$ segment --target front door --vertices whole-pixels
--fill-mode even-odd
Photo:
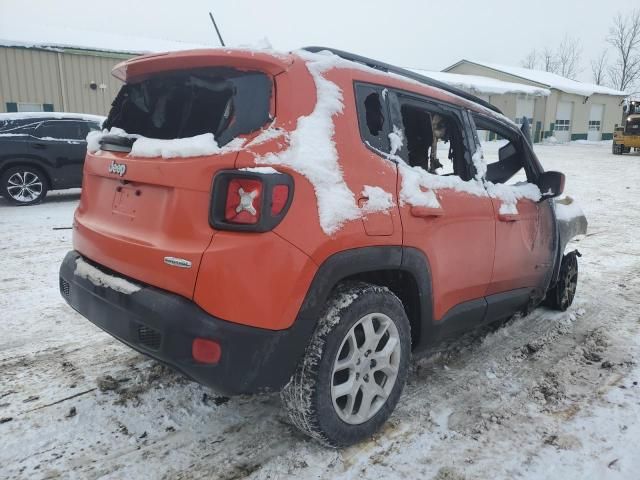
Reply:
[[[495,245],[495,222],[491,200],[485,193],[482,184],[471,179],[475,173],[472,167],[469,130],[466,114],[456,107],[438,103],[412,95],[391,93],[392,121],[402,139],[402,146],[396,154],[400,155],[398,193],[403,230],[403,246],[417,248],[426,255],[430,266],[434,325],[448,332],[459,330],[483,321],[486,308],[484,297],[491,278]],[[434,135],[437,141],[434,149]]]
[[[551,200],[540,201],[534,198],[535,189],[528,184],[534,183],[541,168],[528,145],[517,132],[508,129],[493,119],[479,115],[473,115],[473,121],[483,135],[487,131],[500,139],[493,145],[484,145],[484,159],[487,165],[486,181],[497,186],[488,190],[492,193],[491,201],[496,220],[496,250],[492,277],[487,293],[488,299],[493,295],[511,292],[516,300],[521,297],[527,300],[534,290],[538,295],[543,295],[553,262],[554,246],[554,221],[552,211]],[[512,200],[521,197],[516,203]]]

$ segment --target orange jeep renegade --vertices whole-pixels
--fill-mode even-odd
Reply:
[[[198,382],[230,394],[279,390],[293,424],[329,446],[346,446],[362,440],[380,428],[396,407],[412,359],[445,337],[531,309],[543,301],[563,311],[572,303],[577,283],[577,252],[564,253],[569,238],[586,231],[585,217],[561,215],[554,199],[563,192],[564,175],[544,171],[529,143],[528,136],[495,107],[467,93],[403,69],[341,51],[312,47],[289,54],[260,51],[216,49],[143,56],[119,64],[113,74],[125,83],[113,103],[103,131],[89,134],[81,200],[74,217],[73,246],[60,268],[60,292],[72,308],[127,345],[173,367]],[[495,149],[482,153],[481,140]]]

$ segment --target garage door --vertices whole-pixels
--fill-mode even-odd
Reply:
[[[591,106],[589,119],[588,126],[587,139],[591,141],[600,141],[602,137],[601,131],[603,116],[604,108],[604,104],[593,104]]]
[[[558,103],[555,125],[554,135],[559,142],[566,142],[570,141],[572,127],[571,123],[573,106],[573,102],[564,102],[562,101]]]

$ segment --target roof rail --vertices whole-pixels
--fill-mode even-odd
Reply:
[[[461,89],[451,86],[447,84],[423,75],[418,74],[409,70],[355,54],[332,48],[317,46],[309,46],[302,49],[308,51],[315,53],[326,50],[338,56],[347,60],[362,64],[374,69],[389,73],[393,73],[413,80],[423,84],[441,89],[483,106],[498,113],[503,114],[497,107],[486,101]]]

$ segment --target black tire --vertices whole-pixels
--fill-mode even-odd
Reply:
[[[622,152],[623,153],[630,153],[631,149],[631,147],[623,147]]]
[[[49,188],[47,179],[41,169],[28,165],[19,165],[10,168],[5,171],[0,179],[0,191],[3,197],[12,204],[24,206],[40,203],[46,196]]]
[[[564,255],[560,269],[558,281],[547,293],[544,301],[544,305],[555,310],[566,311],[572,303],[576,292],[578,280],[578,259],[579,254],[575,251]]]
[[[614,155],[618,155],[622,154],[623,146],[624,145],[613,143],[612,146],[612,152]]]
[[[410,325],[401,301],[387,288],[359,282],[340,285],[335,289],[329,300],[324,314],[319,321],[301,364],[281,393],[282,401],[292,423],[304,433],[331,447],[346,447],[368,438],[384,424],[394,410],[406,381],[411,357],[411,338]],[[388,375],[381,370],[375,371],[377,361],[372,358],[394,348],[383,348],[399,344],[400,348],[392,358],[397,368],[394,383],[387,385]],[[377,338],[383,323],[376,323],[376,316],[385,320],[387,328],[380,338],[369,345],[376,345],[373,352],[366,349],[365,342],[358,346],[357,332],[362,328],[361,340],[366,338],[362,321],[370,317]],[[334,400],[336,378],[340,375],[344,381],[337,386],[349,383],[356,385],[351,391],[356,391],[356,395],[348,394]],[[378,389],[388,389],[388,395],[385,400],[383,395],[376,394],[363,414],[365,388],[371,389],[374,385]],[[356,408],[363,417],[361,423],[349,423],[341,418],[339,411],[344,415],[347,409],[353,414]],[[342,358],[343,351],[352,349],[350,339],[357,343],[352,355]],[[354,366],[340,370],[336,363],[346,361]],[[348,397],[344,404],[352,406],[339,407],[339,401]],[[389,338],[396,340],[389,344]],[[396,329],[390,326],[389,319]],[[362,373],[355,373],[358,368]]]

